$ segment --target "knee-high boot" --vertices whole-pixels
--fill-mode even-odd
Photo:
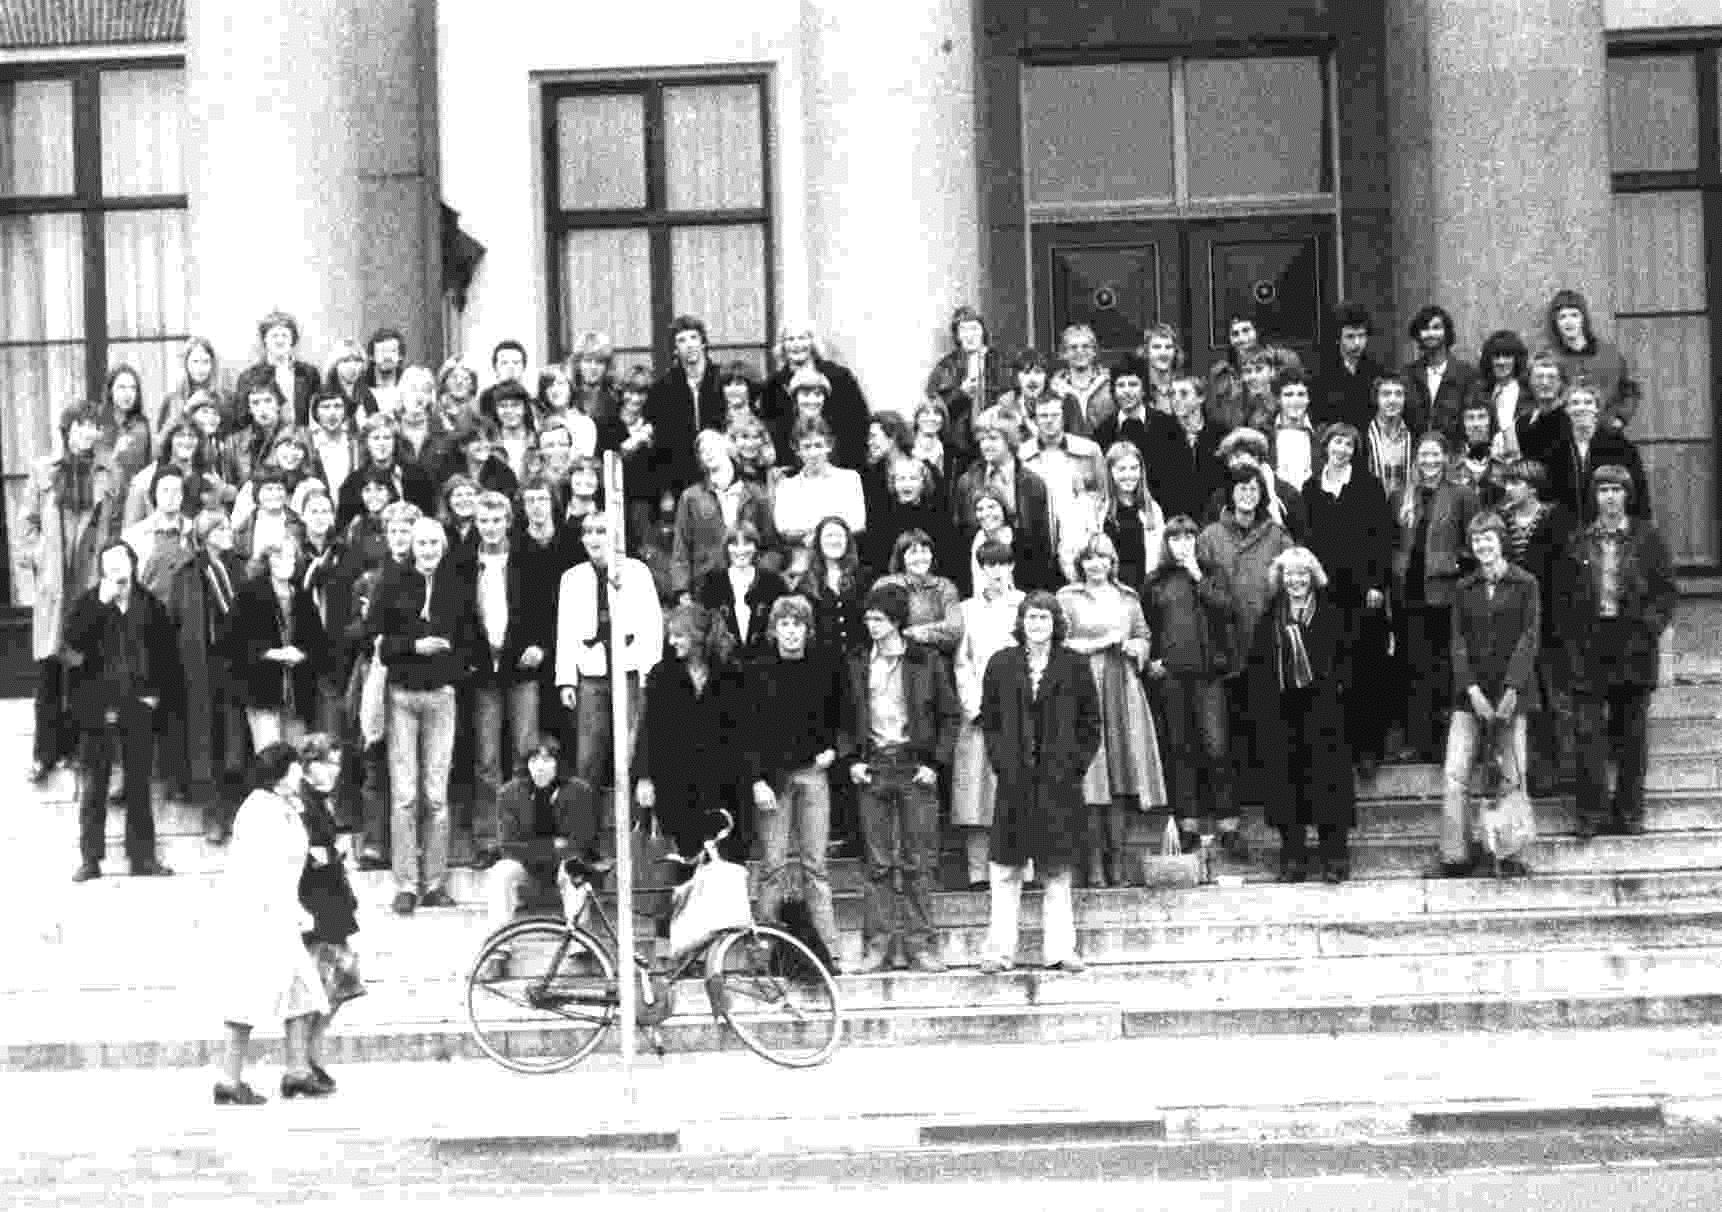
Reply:
[[[1130,881],[1130,875],[1125,855],[1126,845],[1126,818],[1124,805],[1115,798],[1105,809],[1105,838],[1103,859],[1103,872],[1109,886],[1126,886]]]
[[[1110,805],[1088,804],[1087,809],[1088,841],[1085,884],[1092,888],[1101,888],[1110,886],[1106,841],[1107,825],[1107,816],[1110,810]]]

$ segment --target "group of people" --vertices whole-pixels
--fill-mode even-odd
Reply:
[[[702,322],[678,316],[669,368],[618,367],[602,333],[582,333],[567,359],[530,378],[520,342],[496,345],[488,385],[458,356],[435,371],[411,364],[398,331],[335,345],[321,370],[297,358],[298,326],[278,312],[258,324],[262,355],[226,391],[208,342],[187,344],[183,381],[151,408],[135,369],[116,367],[100,404],[70,406],[29,487],[25,545],[36,580],[37,777],[77,749],[82,776],[83,879],[99,876],[111,766],[120,752],[133,873],[165,874],[151,839],[150,773],[205,806],[212,841],[228,831],[225,785],[260,752],[316,729],[348,739],[352,794],[337,808],[360,833],[359,865],[393,870],[396,912],[449,904],[451,778],[470,785],[471,862],[492,866],[493,912],[508,914],[547,871],[545,854],[600,850],[606,790],[623,779],[639,817],[691,861],[723,806],[743,824],[727,844],[763,852],[766,913],[800,888],[835,951],[826,860],[831,843],[857,845],[867,867],[866,966],[940,967],[927,898],[940,879],[942,821],[962,837],[965,884],[994,892],[993,967],[1012,963],[1016,895],[1031,878],[1048,892],[1048,962],[1077,968],[1069,887],[1129,882],[1131,813],[1167,808],[1188,851],[1209,831],[1233,860],[1248,861],[1241,807],[1258,803],[1281,836],[1281,877],[1347,879],[1357,786],[1384,760],[1445,760],[1446,806],[1438,874],[1470,874],[1480,857],[1466,781],[1480,746],[1536,791],[1575,785],[1584,832],[1641,829],[1646,707],[1675,590],[1629,427],[1638,393],[1619,351],[1596,336],[1582,296],[1558,293],[1536,353],[1514,332],[1491,334],[1475,367],[1458,360],[1449,313],[1424,307],[1409,326],[1417,357],[1397,371],[1373,360],[1370,316],[1348,305],[1333,317],[1338,346],[1319,374],[1235,316],[1227,355],[1204,374],[1186,367],[1177,331],[1161,325],[1108,367],[1088,327],[1065,330],[1057,357],[1000,351],[980,314],[962,308],[913,408],[870,408],[855,374],[827,356],[810,324],[783,326],[772,373],[712,360]],[[634,752],[611,752],[611,694],[619,677],[634,708]],[[614,450],[623,466],[623,502],[606,502],[599,457]]]

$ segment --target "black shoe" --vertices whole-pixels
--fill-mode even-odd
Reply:
[[[456,902],[447,890],[439,887],[426,892],[418,901],[418,907],[430,909],[437,908],[455,908]]]
[[[357,866],[360,871],[374,872],[389,870],[389,860],[374,850],[366,850],[358,859]]]
[[[328,1086],[319,1080],[313,1072],[300,1075],[283,1075],[280,1088],[281,1096],[285,1101],[301,1097],[317,1098],[326,1096],[332,1092],[332,1086]]]
[[[1308,873],[1308,867],[1307,860],[1301,857],[1282,859],[1280,867],[1282,881],[1291,884],[1300,884],[1306,881]]]
[[[1194,853],[1200,849],[1201,843],[1201,838],[1199,833],[1193,830],[1180,830],[1179,835],[1180,852],[1186,855]]]
[[[266,1104],[267,1099],[258,1093],[246,1083],[240,1082],[235,1085],[229,1085],[225,1083],[217,1083],[213,1088],[213,1101],[215,1105],[239,1105],[246,1106]]]
[[[157,860],[151,860],[140,864],[134,864],[131,869],[131,875],[139,877],[168,877],[174,874],[173,870]]]
[[[312,1062],[309,1067],[312,1075],[329,1091],[333,1092],[336,1088],[336,1082],[321,1065]]]
[[[1366,782],[1373,781],[1379,769],[1380,760],[1373,756],[1366,756],[1359,759],[1357,766],[1357,777]]]
[[[968,892],[986,892],[990,891],[990,880],[979,880],[977,881],[970,881],[967,886]]]
[[[1347,859],[1325,859],[1323,863],[1322,878],[1324,882],[1330,885],[1338,885],[1348,881],[1350,874],[1350,865]]]
[[[99,864],[95,862],[83,862],[75,872],[73,878],[74,883],[80,883],[101,878],[101,870]]]
[[[1438,862],[1426,872],[1426,878],[1444,878],[1449,879],[1471,877],[1475,871],[1475,864],[1469,860],[1454,862],[1443,861]]]
[[[409,891],[402,891],[397,893],[392,902],[392,909],[395,914],[402,916],[409,916],[413,914],[418,902],[417,895]]]

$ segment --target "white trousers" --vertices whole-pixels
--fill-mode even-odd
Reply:
[[[986,948],[988,957],[1014,964],[1019,936],[1019,919],[1022,888],[1029,867],[1003,865],[989,862],[990,900],[989,930]],[[1071,867],[1041,871],[1043,883],[1042,918],[1043,936],[1042,963],[1049,965],[1076,958],[1076,936],[1072,896],[1073,874]]]

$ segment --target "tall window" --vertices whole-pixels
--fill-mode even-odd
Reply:
[[[770,167],[765,78],[749,75],[549,85],[544,94],[547,218],[553,355],[564,352],[578,332],[593,328],[610,334],[620,361],[667,360],[669,324],[678,313],[696,314],[707,324],[714,361],[743,357],[763,367],[772,329]]]
[[[109,366],[124,361],[139,367],[147,396],[166,390],[176,374],[177,348],[186,336],[187,203],[185,177],[185,80],[181,64],[151,63],[82,63],[11,69],[0,75],[0,470],[5,475],[7,535],[19,533],[19,509],[32,460],[53,448],[57,411],[69,401],[98,398]],[[10,585],[12,601],[28,597],[29,585]]]
[[[1717,372],[1722,343],[1722,95],[1722,43],[1709,45],[1614,48],[1608,66],[1618,340],[1644,393],[1631,432],[1642,453],[1656,517],[1679,563],[1693,568],[1722,565],[1718,528]]]

